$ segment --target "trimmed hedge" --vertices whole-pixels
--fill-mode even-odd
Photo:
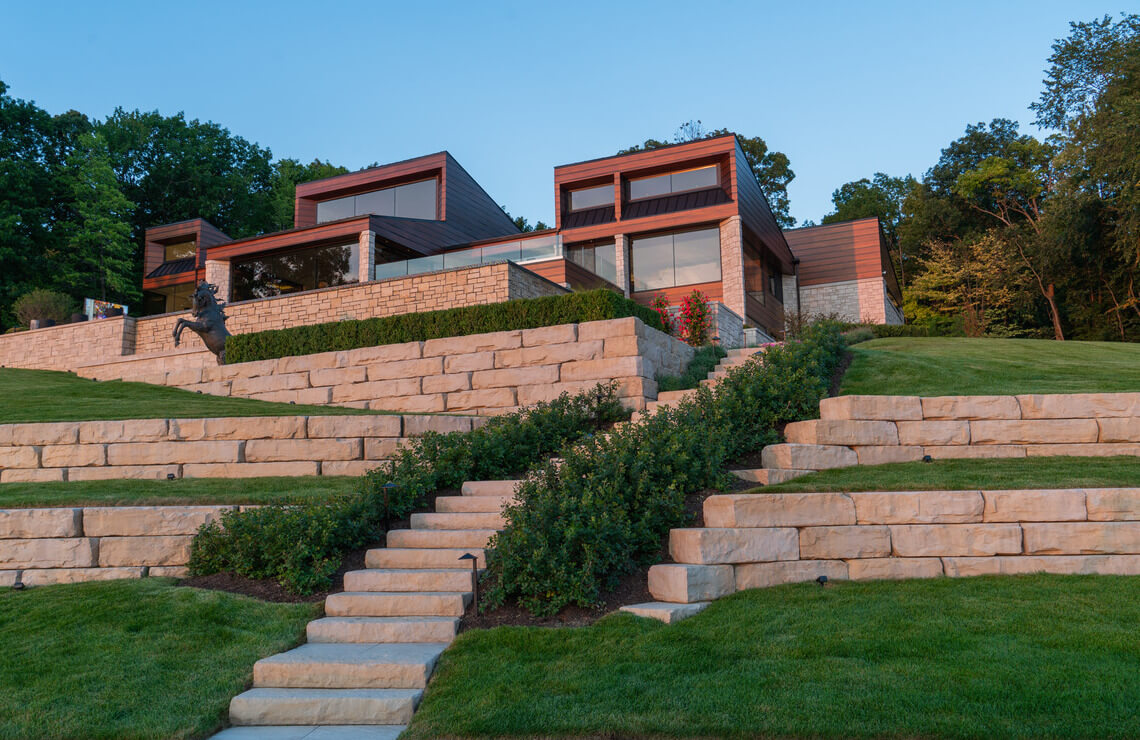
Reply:
[[[537,616],[549,616],[569,605],[597,607],[604,593],[615,588],[621,576],[660,557],[661,542],[671,528],[686,525],[685,494],[728,484],[727,463],[779,440],[780,424],[818,416],[818,401],[826,395],[833,374],[846,350],[838,323],[832,322],[805,329],[800,340],[767,348],[761,361],[751,361],[730,371],[728,377],[712,388],[704,387],[675,407],[660,409],[642,421],[622,427],[606,437],[589,438],[563,452],[561,464],[544,463],[519,485],[517,503],[504,508],[507,525],[488,545],[488,591],[481,608],[494,608],[512,599]]]
[[[230,336],[226,343],[227,363],[236,363],[433,339],[601,320],[636,317],[649,326],[663,331],[660,316],[652,310],[606,289],[514,301],[368,319],[340,321]]]

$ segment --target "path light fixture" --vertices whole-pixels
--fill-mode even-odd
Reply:
[[[384,529],[386,537],[390,527],[390,496],[395,490],[399,488],[399,485],[393,482],[389,482],[382,486],[384,498]]]
[[[167,481],[172,481],[176,479],[176,477],[174,473],[168,473],[166,477]]]
[[[816,582],[822,587],[827,587],[829,583],[829,578],[825,575],[821,575],[817,577]]]
[[[472,572],[473,609],[477,611],[478,601],[478,584],[477,557],[471,553],[465,553],[458,558],[460,561],[469,560],[471,564]]]
[[[13,581],[12,589],[17,591],[24,590],[26,586],[25,585],[22,580],[22,570],[18,570],[16,573],[14,583]]]
[[[932,456],[928,455],[924,455],[922,458],[922,462],[925,463],[931,463],[934,461],[933,460]]]

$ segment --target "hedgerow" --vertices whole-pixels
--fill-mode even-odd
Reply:
[[[514,504],[505,508],[507,527],[493,538],[488,555],[488,591],[482,608],[494,608],[511,599],[538,616],[552,615],[567,605],[596,606],[602,594],[616,586],[619,577],[657,556],[668,529],[686,524],[685,494],[728,483],[727,462],[777,441],[780,424],[815,416],[845,349],[840,325],[832,321],[805,329],[799,340],[768,348],[762,357],[730,371],[727,378],[712,388],[701,387],[694,396],[671,408],[662,408],[638,423],[627,425],[605,437],[591,437],[565,450],[558,466],[548,462],[535,469],[521,484]]]
[[[236,335],[227,338],[226,353],[228,363],[236,363],[408,342],[509,330],[529,329],[570,323],[636,317],[653,328],[663,329],[659,314],[606,288],[557,296],[515,300],[492,304],[357,320],[347,320]]]

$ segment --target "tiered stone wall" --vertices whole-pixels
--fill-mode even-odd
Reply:
[[[901,313],[891,304],[884,279],[880,277],[863,279],[814,285],[801,285],[799,293],[799,310],[808,315],[836,315],[843,320],[879,324],[903,324]]]
[[[649,571],[650,592],[661,601],[684,603],[707,601],[736,591],[819,578],[862,580],[1033,573],[1140,575],[1140,489],[990,490],[844,493],[744,494],[708,497],[704,505],[705,528],[672,530],[669,552],[677,564],[657,565]]]
[[[136,319],[129,317],[110,318],[0,335],[0,367],[52,369],[65,370],[92,363],[113,361],[133,351],[136,334]]]
[[[691,347],[633,318],[628,318],[440,339],[223,366],[194,367],[171,370],[167,358],[116,363],[82,369],[79,374],[103,380],[117,378],[174,386],[210,394],[305,404],[327,404],[403,412],[450,412],[497,414],[558,397],[562,392],[577,393],[606,381],[617,380],[623,404],[638,411],[657,395],[656,374],[679,375],[694,354]]]
[[[470,431],[480,420],[466,416],[341,415],[319,416],[131,420],[0,425],[0,483],[121,479],[159,479],[191,477],[231,478],[270,476],[360,475],[390,458],[407,438],[419,436],[428,431]]]

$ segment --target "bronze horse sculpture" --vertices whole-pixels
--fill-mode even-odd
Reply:
[[[226,338],[231,336],[225,325],[227,317],[223,310],[225,304],[217,300],[216,296],[218,289],[217,285],[201,282],[191,296],[192,307],[191,312],[196,321],[179,318],[173,329],[174,347],[179,346],[182,331],[187,328],[197,334],[209,350],[215,354],[219,365],[225,364],[225,350]]]

